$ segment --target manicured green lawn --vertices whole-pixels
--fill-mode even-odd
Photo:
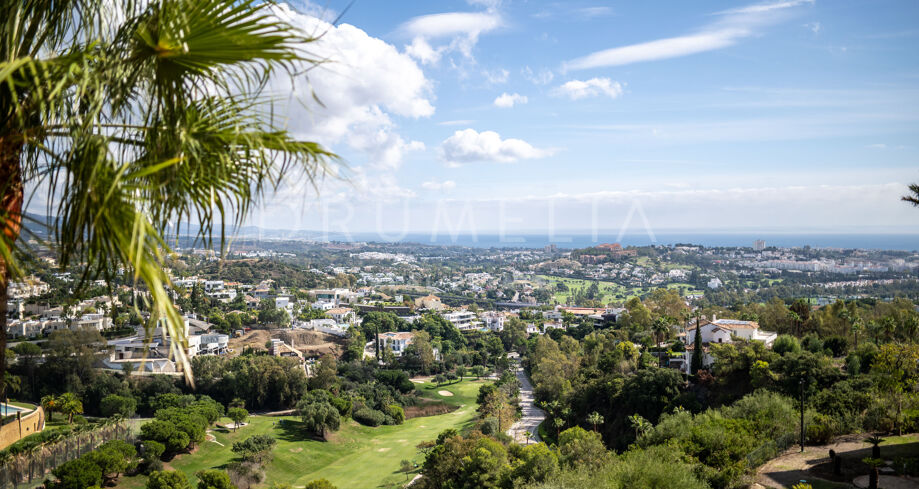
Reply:
[[[634,296],[639,296],[661,286],[635,287],[627,287],[617,283],[608,281],[599,281],[598,285],[601,295],[598,299],[601,303],[606,304],[613,302],[623,302]],[[564,283],[570,291],[556,291],[553,295],[553,300],[561,304],[566,304],[573,289],[586,289],[595,281],[544,275],[538,275],[538,278],[547,282],[550,288],[555,291],[558,283]],[[670,283],[665,287],[677,289],[684,296],[690,294],[698,294],[703,292],[695,289],[692,285],[684,283]]]
[[[192,454],[180,455],[168,463],[168,467],[185,472],[194,483],[194,473],[199,470],[214,468],[222,469],[233,460],[232,444],[255,434],[269,433],[278,440],[274,453],[274,459],[267,469],[267,484],[276,481],[289,483],[295,487],[302,486],[313,479],[326,478],[341,489],[375,488],[404,482],[415,474],[399,473],[401,460],[410,460],[420,464],[423,460],[415,448],[418,443],[436,438],[441,431],[450,428],[462,429],[470,425],[475,417],[475,400],[479,387],[486,382],[467,379],[462,382],[439,387],[429,384],[419,384],[418,390],[426,397],[441,399],[462,407],[448,414],[410,419],[398,426],[366,427],[349,420],[326,442],[311,439],[300,430],[299,418],[251,416],[248,425],[235,432],[212,431],[217,443],[207,440]],[[122,477],[118,488],[144,488],[145,477]],[[438,395],[441,390],[453,393],[450,397]],[[232,424],[228,419],[221,419],[218,424]]]

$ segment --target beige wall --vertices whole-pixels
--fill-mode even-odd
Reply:
[[[45,422],[43,409],[38,406],[35,410],[22,415],[19,421],[13,421],[1,427],[0,428],[0,450],[1,450],[21,439],[29,435],[42,431]]]

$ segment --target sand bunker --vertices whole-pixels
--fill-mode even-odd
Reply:
[[[452,392],[444,390],[439,390],[438,393],[439,395],[447,397],[452,397],[454,394]]]

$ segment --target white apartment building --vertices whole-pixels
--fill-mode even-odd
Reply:
[[[468,311],[461,310],[443,314],[442,317],[453,324],[458,330],[468,330],[475,329],[478,325],[477,319],[475,314]]]

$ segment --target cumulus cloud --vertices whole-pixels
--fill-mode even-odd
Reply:
[[[565,63],[565,69],[576,70],[625,65],[629,64],[684,56],[723,48],[734,45],[742,39],[756,35],[761,28],[781,21],[791,9],[807,4],[813,4],[815,0],[788,0],[749,5],[715,13],[719,16],[719,20],[691,34],[601,50]]]
[[[455,189],[456,185],[455,182],[451,180],[448,180],[441,182],[440,182],[434,180],[421,183],[424,189],[436,191],[445,190],[443,191]]]
[[[306,32],[318,36],[317,40],[304,47],[314,56],[328,61],[295,80],[281,77],[271,81],[271,93],[289,96],[289,100],[277,107],[287,119],[288,129],[299,136],[315,140],[334,149],[342,143],[368,155],[372,168],[397,169],[406,153],[423,149],[423,143],[404,139],[398,132],[394,116],[413,118],[430,117],[434,112],[432,85],[414,59],[389,44],[349,24],[333,25],[311,15],[297,12],[285,4],[279,4],[275,10],[277,15]],[[322,104],[310,103],[314,94]]]
[[[608,78],[593,78],[588,80],[571,80],[556,88],[554,92],[556,95],[569,97],[572,101],[590,97],[603,96],[607,96],[611,98],[617,98],[623,94],[623,87],[619,82],[613,81]]]
[[[541,158],[552,155],[553,151],[549,149],[540,149],[535,147],[523,140],[510,138],[502,140],[498,133],[493,131],[484,131],[480,133],[472,129],[464,129],[456,132],[441,144],[441,157],[448,165],[455,166],[465,163],[481,161],[486,162],[513,163],[519,160]]]
[[[528,101],[528,97],[515,93],[511,94],[503,93],[495,99],[493,103],[496,107],[505,108],[510,108],[518,104],[526,104]]]
[[[450,52],[457,52],[467,59],[473,59],[472,51],[477,42],[480,35],[496,29],[505,24],[501,16],[494,8],[484,12],[451,12],[427,15],[413,18],[401,25],[400,30],[412,38],[411,44],[407,45],[405,51],[408,55],[426,64],[436,64],[444,54]],[[441,41],[437,46],[431,44],[435,41]]]

